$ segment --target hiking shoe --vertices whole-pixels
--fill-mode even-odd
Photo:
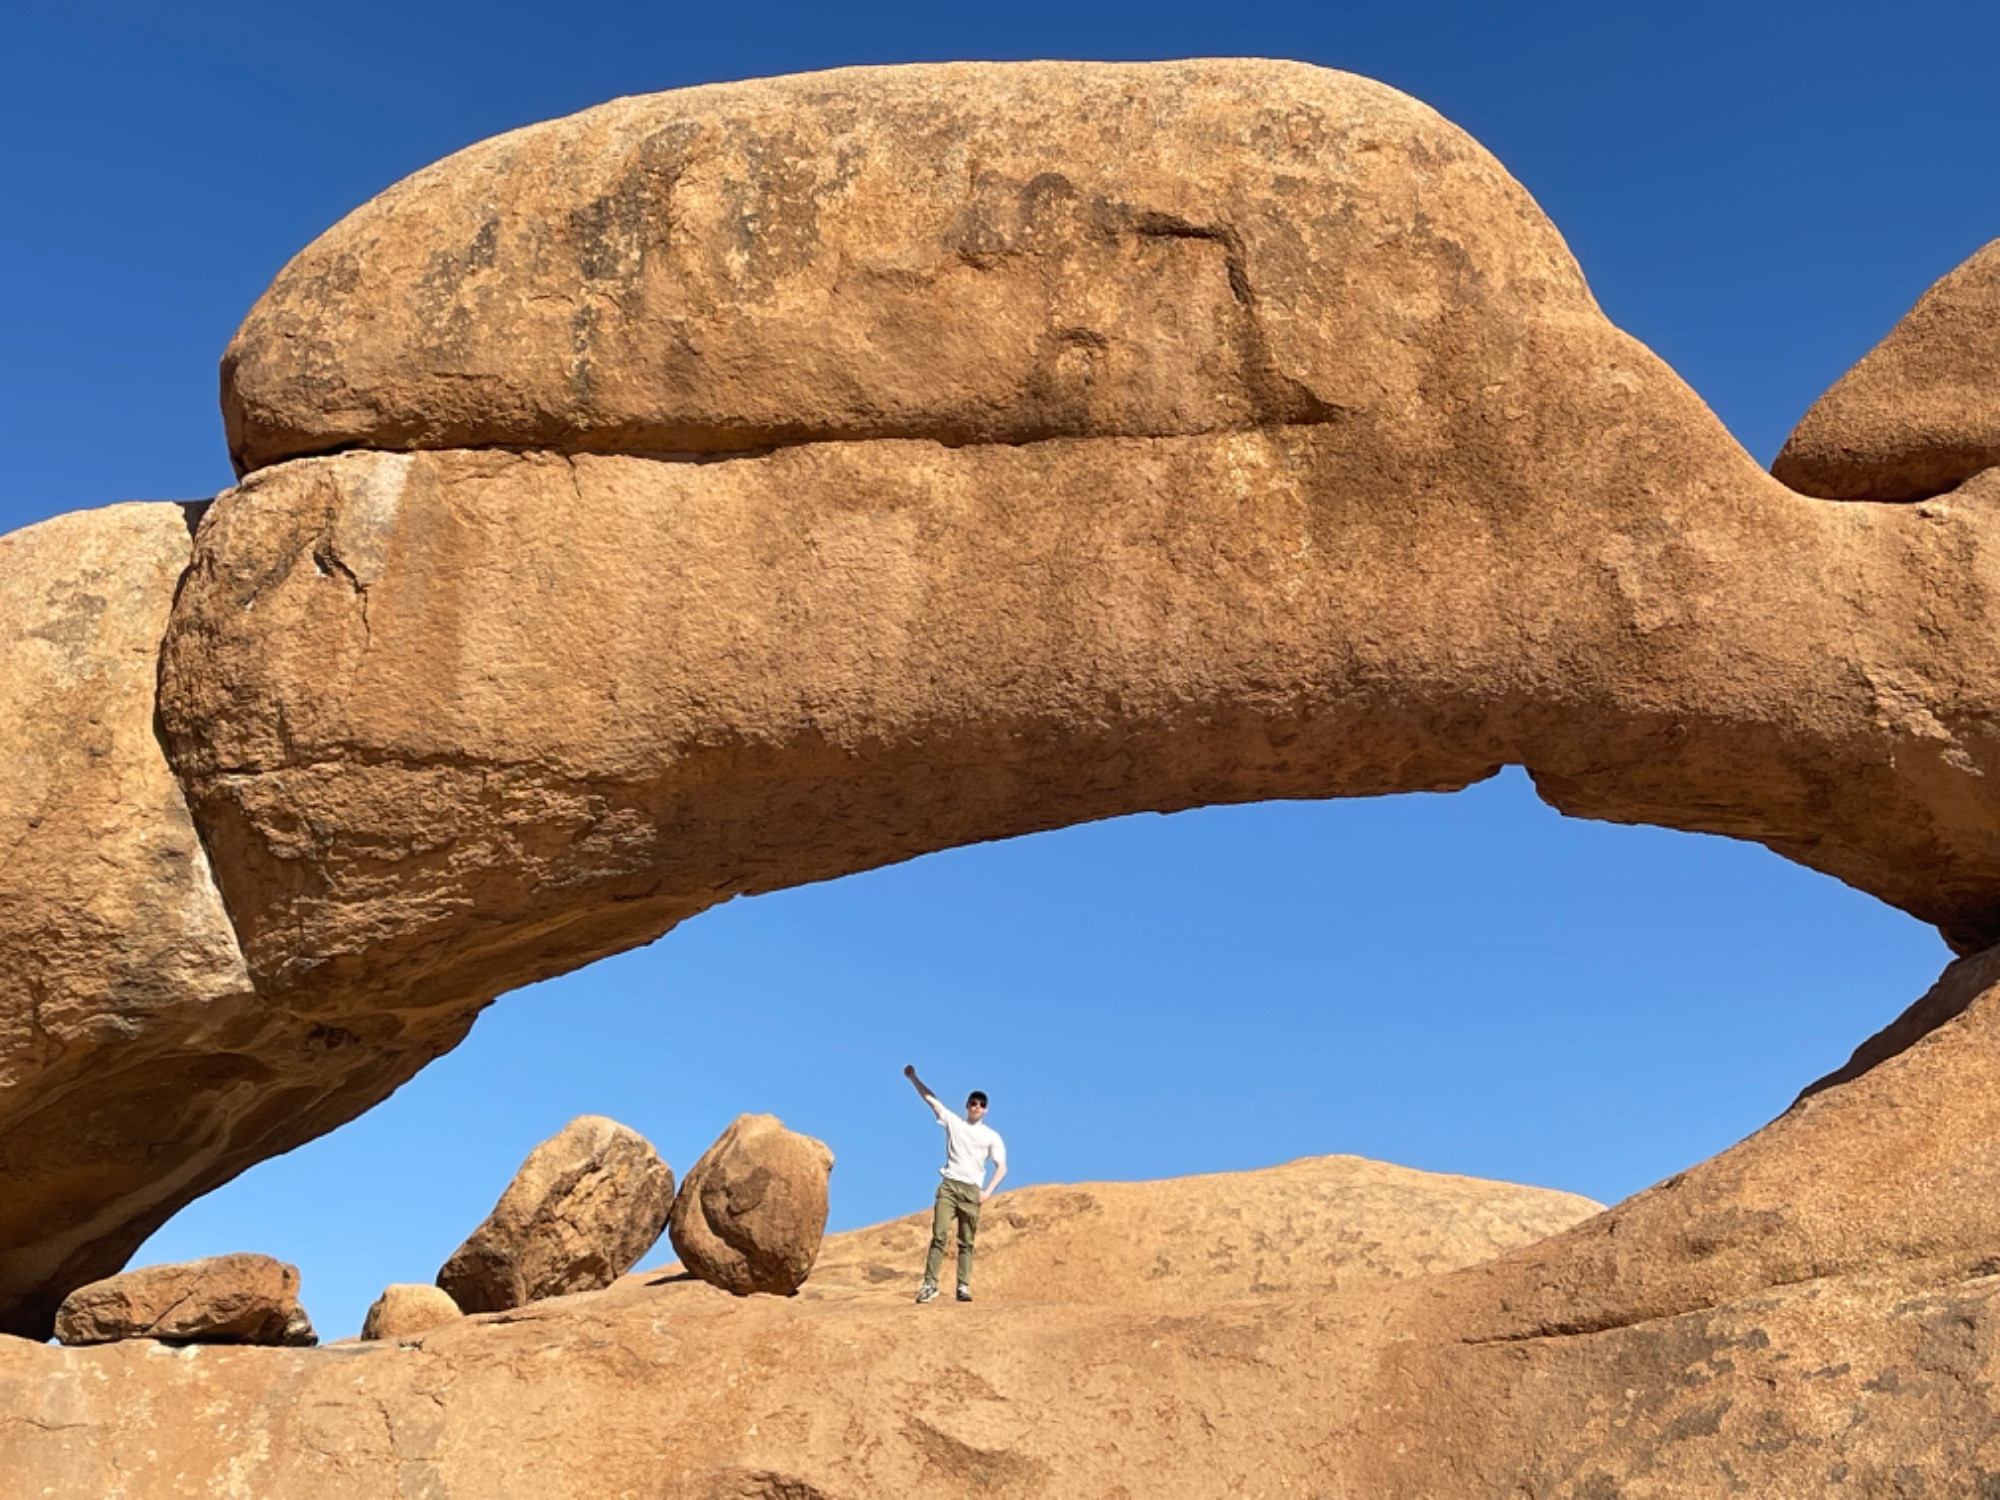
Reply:
[[[923,1304],[933,1301],[938,1296],[938,1291],[935,1285],[929,1283],[925,1283],[920,1286],[915,1298],[916,1303]]]
[[[970,1303],[973,1299],[969,1285],[961,1283],[956,1290],[956,1300],[963,1303]]]

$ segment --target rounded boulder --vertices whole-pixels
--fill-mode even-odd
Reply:
[[[828,1182],[835,1158],[822,1141],[788,1130],[771,1114],[747,1114],[739,1116],[689,1171],[668,1220],[669,1236],[683,1267],[709,1283],[739,1296],[755,1293],[791,1295],[803,1284],[817,1259],[828,1215]]]
[[[437,1286],[425,1284],[390,1284],[369,1308],[360,1335],[363,1341],[390,1340],[411,1337],[462,1316],[460,1308],[450,1295]]]

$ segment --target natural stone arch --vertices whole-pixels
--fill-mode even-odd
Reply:
[[[495,994],[646,940],[714,902],[959,844],[1126,812],[1268,798],[1454,789],[1517,762],[1563,811],[1749,837],[1932,921],[1968,948],[2000,936],[2000,810],[1993,795],[1992,517],[1977,488],[1919,508],[1806,500],[1765,475],[1668,368],[1601,316],[1556,231],[1487,153],[1425,108],[1367,81],[1290,64],[874,69],[624,101],[475,147],[393,189],[304,252],[252,314],[226,363],[228,424],[247,477],[204,520],[164,645],[159,716],[266,1018],[218,1043],[257,1097],[208,1131],[179,1201],[359,1113],[456,1041]]]

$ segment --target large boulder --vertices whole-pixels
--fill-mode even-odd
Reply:
[[[359,1337],[364,1341],[393,1340],[411,1337],[461,1317],[461,1310],[451,1296],[437,1286],[425,1284],[390,1284],[367,1310]]]
[[[835,1157],[822,1141],[785,1129],[777,1118],[764,1113],[740,1115],[691,1168],[673,1205],[667,1228],[683,1267],[713,1285],[740,1296],[756,1293],[791,1295],[804,1283],[818,1257],[829,1208],[828,1185]]]
[[[571,451],[736,454],[812,442],[911,437],[960,444],[1113,436],[1141,438],[1331,422],[1357,439],[1421,406],[1443,419],[1438,396],[1536,324],[1595,315],[1576,265],[1524,190],[1478,145],[1423,105],[1377,82],[1294,63],[1230,60],[1132,65],[1063,63],[861,68],[628,98],[480,143],[392,187],[296,256],[252,311],[223,359],[224,416],[239,469],[346,448],[530,447]]]
[[[1808,411],[1773,463],[1772,473],[1798,491],[1826,498],[1908,502],[1943,493],[2000,461],[2000,240],[1991,242],[1928,290],[1901,321]]]
[[[119,1270],[150,1232],[187,1200],[269,1150],[235,1154],[267,1129],[280,1075],[259,1053],[274,1037],[256,1002],[205,853],[154,729],[159,645],[191,547],[192,511],[174,503],[126,504],[65,516],[0,537],[0,906],[0,1331],[45,1338],[65,1293]]]
[[[674,1197],[674,1174],[642,1136],[616,1121],[584,1115],[532,1151],[491,1212],[438,1271],[437,1285],[466,1313],[501,1311],[547,1297],[601,1289],[630,1269],[659,1238]]]
[[[91,1345],[131,1339],[154,1339],[167,1342],[310,1346],[317,1342],[309,1320],[298,1300],[298,1268],[265,1255],[238,1253],[187,1262],[147,1266],[83,1286],[66,1296],[55,1319],[56,1336],[64,1345]]]

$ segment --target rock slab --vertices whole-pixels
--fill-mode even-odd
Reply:
[[[394,186],[301,251],[251,311],[223,360],[224,420],[239,471],[344,448],[433,449],[501,444],[562,451],[734,454],[811,442],[919,438],[955,444],[1182,435],[1294,423],[1372,423],[1371,410],[1414,402],[1464,345],[1550,310],[1589,306],[1582,277],[1527,195],[1477,144],[1416,100],[1370,80],[1292,62],[1237,59],[1145,64],[1026,63],[857,68],[630,97],[479,143]]]
[[[822,1141],[785,1129],[777,1118],[764,1113],[740,1115],[690,1170],[674,1203],[667,1229],[682,1265],[705,1281],[739,1296],[760,1293],[791,1295],[805,1282],[819,1254],[829,1208],[828,1185],[835,1156]]]
[[[1912,501],[1943,493],[2000,461],[2000,240],[1994,240],[1929,289],[1903,319],[1807,412],[1772,464],[1773,475],[1802,493],[1836,499]]]
[[[166,1342],[311,1346],[317,1342],[309,1320],[298,1300],[299,1278],[297,1267],[260,1254],[238,1253],[187,1262],[148,1266],[75,1289],[62,1303],[55,1324],[57,1338],[65,1345],[94,1345],[130,1339],[153,1339]]]
[[[463,1316],[454,1299],[439,1287],[426,1284],[390,1284],[368,1309],[360,1335],[363,1341],[390,1340],[414,1336]]]
[[[600,1289],[628,1271],[659,1238],[674,1198],[674,1175],[643,1136],[604,1117],[583,1115],[532,1151],[490,1214],[438,1271],[437,1286],[465,1313],[500,1311],[549,1297]]]

